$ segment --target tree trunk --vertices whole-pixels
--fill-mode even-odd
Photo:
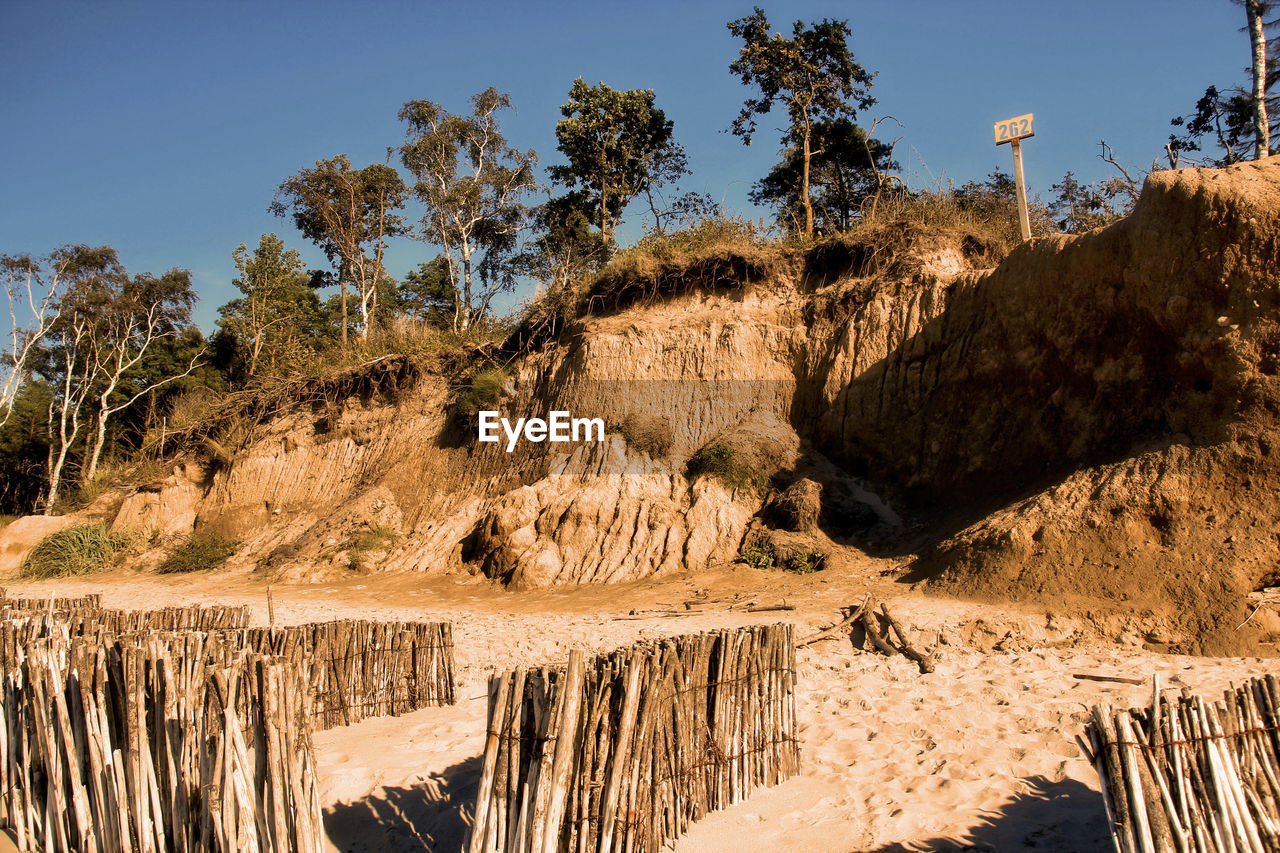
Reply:
[[[348,304],[346,280],[345,276],[340,276],[341,294],[341,344],[344,351],[347,347],[348,343]]]
[[[807,125],[803,128],[802,149],[802,174],[801,201],[804,213],[804,237],[807,239],[812,237],[814,228],[814,218],[812,204],[810,197],[811,140],[811,127]]]
[[[59,449],[57,456],[53,456],[52,441],[50,447],[50,458],[54,462],[49,466],[48,479],[49,488],[43,514],[47,516],[52,515],[59,496],[63,470],[71,446],[78,434],[79,428],[78,417],[72,416],[72,430],[69,437],[67,433],[67,426],[68,414],[65,406],[72,405],[64,400],[63,408],[60,414]]]
[[[472,318],[471,314],[473,302],[472,297],[472,270],[470,252],[464,250],[463,265],[463,298],[460,307],[461,326],[459,331],[464,332],[469,330]]]
[[[94,479],[105,442],[109,413],[106,406],[102,405],[99,410],[97,421],[97,430],[90,453],[89,462],[82,477],[82,483],[87,484]]]
[[[1270,129],[1266,103],[1266,88],[1267,82],[1266,59],[1267,43],[1263,27],[1263,0],[1245,0],[1252,51],[1252,105],[1254,109],[1255,139],[1256,143],[1255,158],[1259,160],[1267,158],[1270,152]]]

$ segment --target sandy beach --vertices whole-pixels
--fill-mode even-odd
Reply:
[[[1153,673],[1164,686],[1213,694],[1235,681],[1280,669],[1275,660],[1174,656],[1098,639],[1078,620],[1038,612],[932,597],[881,577],[895,568],[889,561],[869,561],[859,576],[801,577],[746,569],[601,587],[513,595],[473,577],[426,578],[401,574],[349,578],[339,583],[272,587],[273,610],[278,624],[349,617],[451,621],[454,625],[459,703],[317,733],[316,744],[329,840],[336,851],[461,850],[467,834],[481,763],[488,677],[501,668],[564,662],[571,647],[599,653],[644,638],[736,625],[792,621],[801,639],[835,621],[840,607],[870,592],[889,604],[923,645],[942,639],[936,672],[924,675],[911,660],[856,651],[846,638],[823,641],[798,651],[797,703],[802,742],[802,775],[697,822],[675,846],[677,853],[744,851],[1036,850],[1087,851],[1110,847],[1097,776],[1074,742],[1093,704],[1132,705],[1147,702]],[[134,608],[193,603],[248,603],[258,624],[267,622],[266,583],[228,574],[161,579],[118,570],[102,577],[8,586],[12,594],[40,595],[102,591],[105,606]],[[1078,679],[1080,674],[1142,679],[1142,686]],[[750,601],[795,609],[747,614],[741,607]]]

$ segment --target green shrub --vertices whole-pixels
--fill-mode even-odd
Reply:
[[[348,542],[347,549],[350,560],[350,567],[354,570],[360,570],[363,566],[365,555],[371,552],[388,550],[398,534],[396,530],[387,526],[380,525],[369,529]]]
[[[757,494],[764,493],[769,488],[770,480],[768,473],[740,459],[734,449],[727,445],[718,443],[704,447],[691,457],[688,464],[688,471],[691,476],[707,475],[714,476],[731,489],[751,490]]]
[[[239,543],[215,530],[209,529],[192,534],[173,550],[157,569],[157,573],[185,573],[217,568],[236,552]]]
[[[466,380],[465,384],[458,394],[458,407],[461,412],[470,415],[482,410],[495,408],[501,398],[502,390],[508,378],[507,372],[498,366],[473,371]]]
[[[824,562],[824,557],[821,553],[814,551],[800,551],[789,556],[783,563],[784,570],[798,574],[807,574],[822,570]]]
[[[770,549],[758,546],[751,546],[741,552],[735,562],[743,563],[753,568],[760,569],[769,569],[775,566],[775,555]]]
[[[68,527],[54,533],[42,540],[26,557],[20,571],[21,576],[31,578],[46,578],[94,573],[110,567],[130,544],[130,538],[122,534],[113,534],[103,523],[87,523]]]

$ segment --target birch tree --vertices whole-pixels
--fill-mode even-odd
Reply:
[[[3,381],[0,385],[0,428],[5,425],[12,414],[15,401],[30,372],[32,363],[44,338],[53,328],[59,316],[59,295],[65,268],[59,257],[51,256],[44,264],[28,255],[0,255],[0,271],[9,309],[10,325],[7,348],[4,354]]]
[[[110,419],[149,393],[190,374],[199,366],[204,350],[197,351],[181,372],[131,383],[127,381],[132,371],[140,365],[152,345],[163,338],[176,338],[188,322],[195,299],[189,271],[173,270],[159,277],[148,274],[118,279],[118,288],[107,279],[108,289],[91,295],[90,309],[97,308],[96,316],[91,316],[89,345],[92,355],[96,405],[95,431],[89,438],[87,461],[81,480],[87,483],[95,478],[106,441]],[[129,390],[118,394],[125,384]]]
[[[469,116],[449,114],[441,105],[425,100],[410,101],[399,111],[399,118],[407,124],[406,141],[399,150],[404,167],[417,179],[412,191],[427,210],[421,222],[421,238],[440,247],[458,295],[453,323],[455,331],[466,332],[476,320],[486,315],[494,295],[514,284],[508,267],[502,262],[512,249],[529,216],[523,197],[538,186],[533,173],[537,153],[510,147],[500,128],[499,112],[511,109],[511,97],[491,87],[470,98],[472,112]]]
[[[1269,0],[1245,0],[1247,23],[1250,36],[1252,60],[1251,67],[1252,77],[1251,100],[1255,133],[1255,159],[1266,159],[1270,153],[1270,126],[1267,101],[1268,78],[1267,65],[1268,45],[1264,30],[1264,16],[1271,11],[1275,4]]]
[[[314,168],[302,170],[279,185],[269,212],[282,217],[290,214],[303,235],[318,245],[336,266],[342,300],[341,340],[344,347],[347,343],[348,313],[347,284],[354,284],[359,295],[361,339],[366,339],[377,315],[378,286],[386,276],[383,260],[387,239],[404,232],[403,219],[396,213],[404,207],[408,190],[397,172],[388,165],[374,164],[359,170],[352,170],[349,157],[344,154],[331,159],[317,161]]]

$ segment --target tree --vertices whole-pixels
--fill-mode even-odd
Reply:
[[[1255,159],[1266,159],[1270,153],[1270,128],[1266,93],[1270,83],[1267,72],[1267,56],[1268,46],[1264,31],[1264,18],[1277,5],[1269,0],[1244,0],[1251,43],[1252,65],[1252,86],[1250,96],[1255,132]]]
[[[48,445],[44,513],[51,514],[57,503],[66,469],[73,453],[83,453],[80,478],[86,483],[96,475],[113,418],[144,397],[194,371],[203,352],[203,342],[189,350],[185,368],[157,370],[147,359],[156,354],[155,345],[181,337],[189,327],[189,311],[195,299],[189,271],[173,270],[159,277],[147,273],[130,277],[110,246],[95,247],[67,246],[49,255],[50,265],[62,271],[63,288],[57,304],[57,314],[33,370],[48,383],[50,398],[47,421]],[[87,427],[93,426],[82,447],[76,448]]]
[[[3,381],[0,385],[0,427],[4,426],[11,415],[17,398],[27,379],[31,364],[44,337],[51,331],[59,316],[58,303],[63,278],[69,258],[56,252],[42,263],[28,255],[14,256],[8,255],[0,256],[0,275],[9,305],[10,329],[8,345],[4,354]]]
[[[569,100],[561,109],[563,117],[556,125],[557,148],[568,161],[567,165],[551,166],[549,171],[554,180],[570,188],[579,188],[606,247],[614,242],[616,229],[628,204],[637,196],[664,184],[672,183],[689,173],[683,149],[672,140],[673,124],[656,105],[653,90],[616,90],[602,82],[591,87],[578,77],[569,90]]]
[[[450,328],[458,314],[458,293],[452,278],[448,258],[438,254],[433,260],[419,264],[418,268],[410,271],[398,285],[396,293],[397,308],[403,313],[436,328]]]
[[[1080,233],[1109,224],[1121,218],[1131,209],[1133,200],[1128,187],[1123,178],[1115,177],[1103,182],[1083,184],[1078,181],[1072,172],[1068,171],[1060,182],[1050,188],[1057,194],[1047,207],[1062,230],[1069,233]]]
[[[243,243],[232,254],[239,275],[232,283],[243,295],[219,308],[219,326],[232,336],[245,367],[246,378],[255,376],[260,360],[265,357],[272,367],[295,358],[315,346],[321,321],[319,301],[299,253],[292,249],[286,249],[282,240],[274,233],[261,235],[259,244],[251,256]]]
[[[146,376],[138,371],[153,344],[163,339],[179,337],[189,323],[191,309],[196,300],[189,271],[174,269],[159,277],[146,273],[129,278],[122,276],[96,278],[94,288],[77,294],[78,305],[72,311],[84,311],[91,318],[89,343],[92,353],[96,403],[96,431],[89,437],[88,460],[81,476],[84,482],[93,481],[104,448],[110,419],[156,389],[190,374],[199,364],[204,348],[196,351],[181,372],[171,372],[161,376]]]
[[[408,190],[398,173],[391,166],[375,164],[353,171],[348,157],[344,154],[329,160],[318,160],[314,169],[305,169],[280,184],[269,211],[278,216],[291,214],[296,225],[306,238],[316,243],[336,266],[342,295],[341,344],[347,345],[347,283],[354,283],[360,296],[361,338],[367,338],[370,326],[376,320],[378,285],[384,276],[383,257],[387,239],[404,232],[404,220],[394,212],[403,208]]]
[[[52,400],[49,385],[42,380],[26,381],[17,393],[11,417],[0,429],[0,514],[25,514],[38,504],[46,481],[45,460],[48,454],[48,416]]]
[[[533,211],[533,234],[518,259],[521,272],[540,281],[551,291],[565,287],[574,277],[601,266],[608,260],[608,248],[601,232],[592,228],[592,212],[595,208],[585,191],[579,190],[551,198]]]
[[[1275,0],[1238,0],[1245,8],[1251,47],[1251,88],[1235,87],[1223,91],[1214,85],[1207,87],[1192,113],[1172,119],[1170,124],[1183,130],[1171,134],[1167,148],[1171,167],[1176,168],[1181,161],[1198,162],[1189,154],[1202,153],[1206,140],[1221,152],[1220,157],[1204,156],[1197,161],[1206,165],[1223,166],[1246,160],[1251,145],[1255,159],[1265,158],[1280,145],[1280,125],[1273,128],[1269,118],[1280,106],[1280,95],[1272,94],[1280,81],[1280,39],[1266,40],[1266,31],[1280,23],[1280,19],[1267,20],[1280,6]]]
[[[51,393],[47,420],[48,443],[43,514],[50,515],[58,501],[64,471],[73,447],[79,439],[84,426],[83,409],[94,388],[99,361],[93,339],[100,298],[94,294],[115,287],[126,274],[115,251],[108,246],[95,248],[79,245],[63,247],[50,254],[49,263],[62,271],[66,288],[58,303],[58,316],[50,331],[37,371],[48,381]]]
[[[808,29],[801,19],[794,22],[791,39],[769,31],[769,23],[763,10],[756,6],[753,14],[728,24],[731,35],[744,41],[738,57],[729,67],[745,86],[756,88],[758,96],[748,98],[730,130],[749,145],[757,129],[756,117],[768,114],[775,105],[787,109],[789,125],[783,136],[783,145],[798,150],[800,170],[797,193],[803,215],[802,234],[807,238],[813,235],[815,217],[811,193],[812,158],[823,151],[820,143],[815,147],[815,125],[840,118],[856,119],[857,109],[865,109],[876,102],[868,93],[874,76],[857,63],[847,44],[850,33],[847,22],[825,19]]]
[[[971,180],[953,191],[952,196],[957,207],[979,221],[1009,228],[1009,238],[1012,243],[1020,242],[1021,238],[1018,228],[1018,207],[1015,178],[1011,175],[997,168],[982,182]],[[1036,236],[1056,233],[1059,229],[1047,207],[1041,203],[1037,196],[1028,200],[1029,215],[1032,234]]]
[[[822,231],[847,231],[859,215],[864,201],[875,196],[882,187],[882,175],[898,167],[893,158],[893,146],[870,137],[866,131],[845,117],[834,120],[815,123],[813,130],[814,148],[810,163],[811,204],[814,227]],[[752,188],[750,199],[755,204],[773,204],[778,210],[779,222],[797,232],[804,215],[804,201],[801,195],[804,168],[802,151],[793,145],[785,149],[782,161]]]
[[[451,279],[458,291],[454,319],[455,331],[467,331],[476,319],[485,317],[495,293],[515,285],[505,262],[515,248],[516,236],[524,228],[529,212],[522,199],[537,186],[533,171],[537,153],[510,147],[500,129],[498,113],[511,107],[510,97],[491,87],[471,97],[472,115],[451,115],[441,105],[425,100],[410,101],[399,111],[399,118],[408,124],[405,143],[400,149],[403,164],[417,180],[412,190],[427,209],[422,221],[422,238],[439,246],[448,264]]]

